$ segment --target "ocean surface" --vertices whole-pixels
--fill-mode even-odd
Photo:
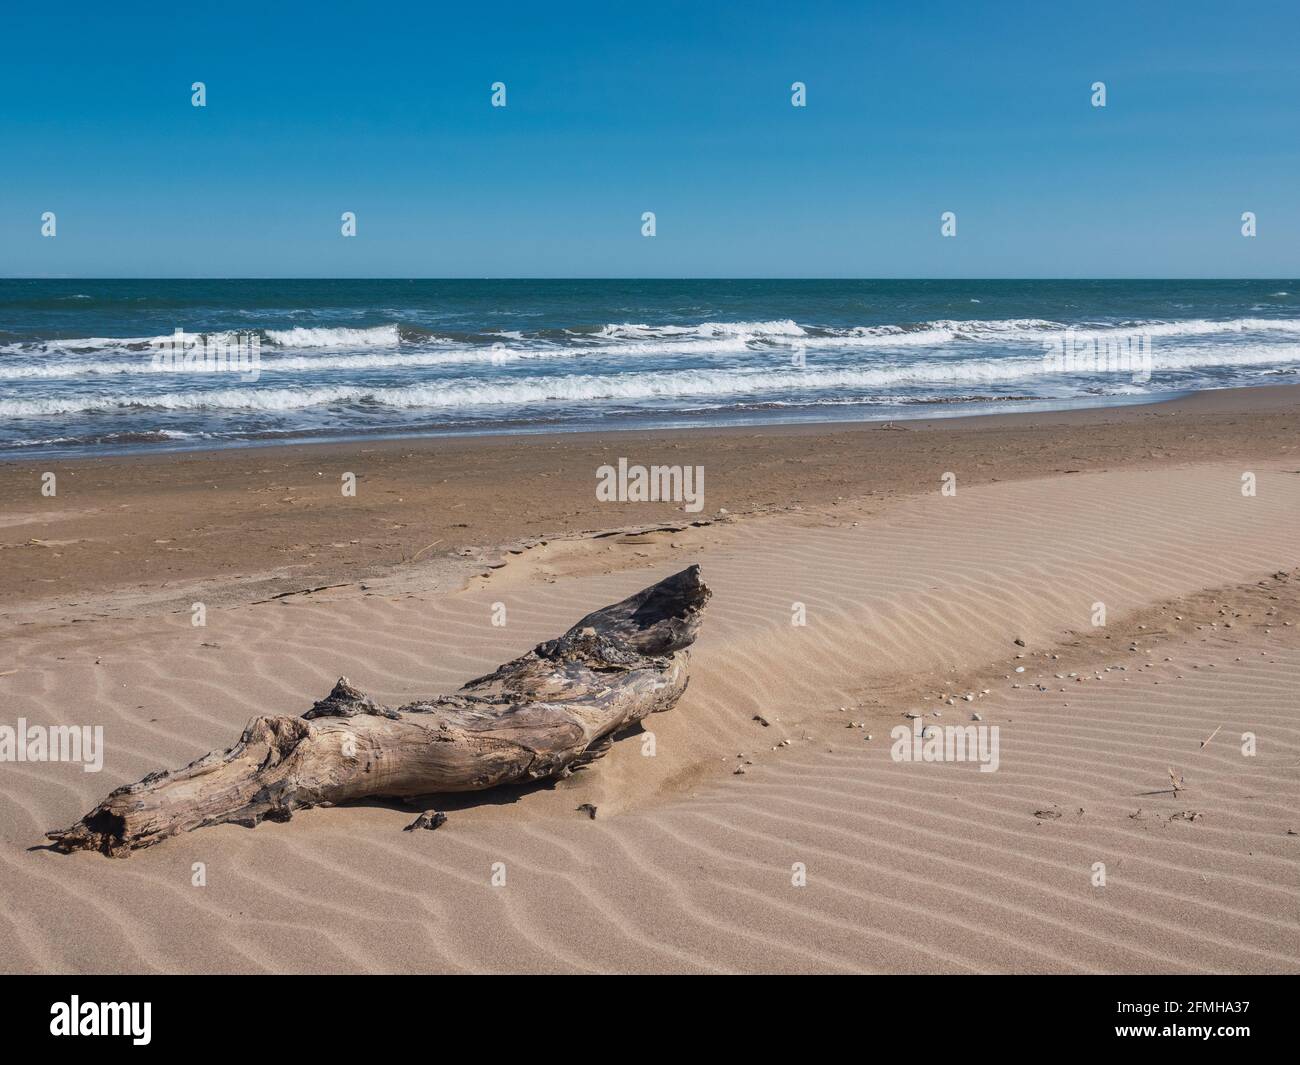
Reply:
[[[172,447],[204,447],[395,434],[510,432],[922,417],[1130,402],[1196,390],[1300,381],[1300,281],[987,281],[137,280],[0,280],[0,453],[12,455]]]

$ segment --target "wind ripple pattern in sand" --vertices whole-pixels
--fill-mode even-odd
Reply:
[[[1293,527],[1300,491],[1293,475],[1261,471],[1259,497],[1242,499],[1233,469],[1201,467],[1006,484],[903,501],[855,529],[754,521],[700,558],[716,594],[692,666],[692,688],[676,711],[651,720],[658,754],[646,759],[637,736],[563,786],[462,804],[438,833],[400,833],[410,815],[382,804],[301,813],[288,825],[203,830],[119,862],[25,851],[45,829],[72,820],[114,786],[228,743],[253,713],[299,713],[341,673],[388,702],[457,686],[586,611],[659,574],[617,572],[513,590],[509,626],[491,627],[492,584],[462,594],[348,595],[214,611],[203,631],[179,616],[14,639],[25,668],[9,710],[34,722],[62,721],[71,706],[105,727],[111,757],[102,775],[67,766],[4,765],[0,875],[11,970],[426,971],[1296,971],[1300,948],[1295,839],[1300,753],[1300,647],[1267,641],[1247,659],[1226,632],[1165,647],[1173,662],[1058,692],[1000,685],[979,707],[1002,731],[1001,769],[893,763],[883,721],[868,744],[860,730],[818,731],[823,713],[909,678],[1013,661],[1012,635],[1040,648],[1086,628],[1092,602],[1105,600],[1113,619],[1153,601],[1252,580],[1297,561]],[[1184,796],[1154,795],[1172,764],[1185,768],[1190,784]],[[1261,755],[1243,760],[1236,736],[1258,733]],[[507,886],[489,885],[492,862],[506,863]],[[790,625],[792,602],[806,604],[808,626]],[[744,777],[730,774],[740,750],[754,756]],[[792,863],[807,864],[808,886],[791,886]],[[191,886],[193,862],[206,863],[207,887]],[[1089,882],[1095,861],[1107,863],[1107,887]],[[1184,807],[1204,812],[1195,823],[1168,819]],[[594,822],[573,812],[585,800],[601,810]],[[1064,812],[1056,821],[1033,817],[1048,805]]]

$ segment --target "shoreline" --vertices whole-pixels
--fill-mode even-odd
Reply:
[[[1024,414],[1050,414],[1074,411],[1153,406],[1181,401],[1202,393],[1248,391],[1286,386],[1263,385],[1219,389],[1179,390],[1160,395],[1087,397],[1068,399],[1041,398],[1029,396],[910,401],[891,414],[880,412],[836,418],[820,414],[769,419],[744,415],[720,416],[720,420],[694,423],[684,418],[656,420],[626,416],[617,422],[599,425],[575,422],[569,429],[541,423],[522,423],[515,429],[484,428],[358,433],[333,436],[276,436],[187,444],[181,440],[101,446],[13,448],[0,453],[0,466],[11,461],[22,462],[110,459],[179,454],[204,454],[228,451],[254,451],[269,448],[346,446],[384,442],[398,443],[425,440],[471,440],[489,438],[563,437],[612,433],[687,433],[729,430],[780,430],[795,427],[828,429],[854,425],[877,425],[884,422],[936,421]]]
[[[811,432],[877,428],[885,422],[906,422],[910,427],[936,428],[948,423],[994,424],[1003,419],[1045,418],[1152,410],[1187,405],[1211,411],[1260,409],[1273,410],[1287,406],[1289,395],[1300,396],[1300,383],[1260,385],[1173,391],[1161,396],[1115,396],[1063,400],[1029,397],[996,401],[1017,404],[1012,410],[902,414],[890,417],[794,418],[784,421],[748,420],[694,425],[682,421],[644,426],[633,422],[568,429],[549,426],[506,431],[496,429],[438,430],[288,439],[273,438],[242,440],[227,444],[165,445],[68,451],[0,452],[0,471],[9,465],[49,459],[72,462],[101,461],[110,462],[177,456],[203,456],[272,450],[321,451],[376,445],[398,446],[415,442],[471,442],[504,443],[541,438],[561,440],[614,436],[679,434],[704,436],[710,434]],[[964,408],[962,401],[934,401],[934,407]],[[925,411],[931,401],[918,401],[901,409]],[[1251,397],[1259,400],[1258,405],[1245,402]],[[1020,407],[1020,402],[1042,406]]]
[[[87,604],[109,597],[114,610],[130,609],[132,589],[151,602],[178,601],[196,591],[253,600],[283,591],[393,575],[410,563],[437,564],[448,581],[484,571],[512,544],[587,536],[614,529],[791,512],[827,522],[859,502],[876,509],[896,499],[937,490],[942,473],[953,471],[962,487],[1075,472],[1163,467],[1208,461],[1252,461],[1300,454],[1300,385],[1212,391],[1158,404],[922,419],[902,423],[855,423],[408,439],[71,459],[43,464],[56,475],[56,496],[41,496],[41,468],[25,461],[0,463],[0,592],[6,600],[0,623],[15,621],[31,604],[67,604],[58,614],[76,617],[75,599]],[[690,514],[678,503],[602,503],[596,499],[596,468],[624,456],[633,462],[702,466],[706,476],[702,510]],[[349,472],[356,477],[356,496],[343,496],[340,481]]]

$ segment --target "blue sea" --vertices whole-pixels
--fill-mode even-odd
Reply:
[[[390,435],[551,431],[924,417],[1135,402],[1198,390],[1300,381],[1300,281],[706,280],[0,280],[0,452],[11,455],[240,445]]]

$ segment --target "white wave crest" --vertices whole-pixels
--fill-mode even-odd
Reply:
[[[756,366],[740,368],[563,375],[509,379],[474,378],[388,387],[346,384],[300,388],[241,387],[134,395],[128,398],[112,395],[0,399],[0,416],[14,417],[118,409],[240,409],[264,411],[287,411],[329,404],[369,404],[398,408],[450,408],[621,400],[631,402],[680,397],[812,392],[835,389],[878,389],[905,386],[961,385],[1026,381],[1058,374],[1044,358],[1012,358],[925,361],[868,368],[799,369]],[[1215,366],[1250,366],[1300,362],[1300,347],[1257,346],[1224,350],[1205,349],[1176,355],[1154,352],[1153,372]],[[1090,375],[1106,380],[1122,380],[1123,374]]]
[[[691,326],[631,324],[606,324],[596,335],[604,338],[637,340],[692,336],[703,338],[734,337],[803,336],[806,330],[792,320],[783,320],[756,322],[706,322]]]
[[[264,331],[267,342],[279,347],[292,348],[345,348],[395,346],[400,343],[400,333],[397,325],[386,325],[376,327],[360,328],[294,327],[289,329]]]

